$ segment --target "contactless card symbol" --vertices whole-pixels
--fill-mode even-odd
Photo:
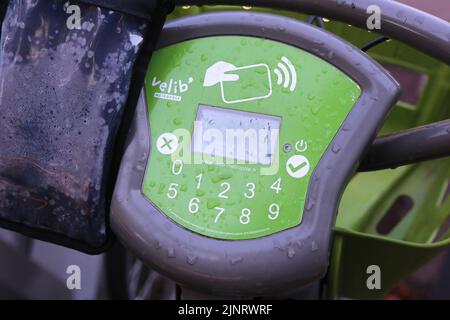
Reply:
[[[295,68],[293,64],[287,57],[283,56],[281,59],[281,62],[278,63],[277,68],[274,69],[274,73],[276,74],[277,80],[277,85],[283,85],[284,88],[289,88],[290,91],[294,91],[296,87],[297,83],[297,74]]]
[[[206,87],[213,86],[220,83],[222,101],[228,104],[268,98],[272,95],[272,83],[270,67],[267,64],[261,63],[244,66],[236,66],[230,63],[223,61],[218,61],[209,67],[206,71],[203,85]],[[291,61],[285,57],[282,57],[282,61],[278,63],[277,67],[274,71],[277,80],[277,84],[292,91],[295,89],[297,82],[297,77],[295,69]]]

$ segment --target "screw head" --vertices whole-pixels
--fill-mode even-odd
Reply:
[[[283,146],[283,151],[287,153],[291,151],[292,149],[292,145],[288,143]]]

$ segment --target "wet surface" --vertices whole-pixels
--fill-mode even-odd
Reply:
[[[146,26],[140,19],[91,6],[80,5],[81,20],[79,25],[70,30],[66,22],[70,15],[65,12],[64,1],[43,1],[11,1],[8,6],[2,28],[0,59],[0,218],[39,229],[50,230],[86,243],[92,247],[100,247],[106,241],[105,220],[105,193],[115,137],[126,100],[133,66]]]
[[[398,1],[418,9],[432,14],[440,18],[445,20],[450,21],[450,10],[448,10],[448,0],[435,0],[431,1],[415,0],[400,0]]]

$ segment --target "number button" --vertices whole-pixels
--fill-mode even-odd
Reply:
[[[178,191],[177,189],[179,185],[176,183],[171,183],[169,186],[167,194],[167,197],[171,199],[175,199],[178,193]]]
[[[177,175],[181,174],[181,173],[183,169],[183,163],[181,159],[176,159],[172,164],[172,173],[173,175]]]
[[[190,200],[188,207],[189,212],[193,214],[197,213],[199,210],[199,206],[200,200],[197,198],[195,197]]]
[[[270,187],[273,191],[274,189],[277,195],[282,189],[281,188],[281,178],[278,178],[271,186],[272,187]]]
[[[269,207],[269,211],[268,218],[271,220],[276,220],[278,217],[280,212],[280,208],[278,204],[274,203],[272,203]]]
[[[241,212],[240,221],[241,224],[247,225],[250,221],[251,210],[247,208],[243,208]]]
[[[196,177],[197,185],[197,189],[200,189],[201,184],[203,176],[202,172],[201,174],[197,175]]]
[[[214,220],[214,223],[217,223],[219,218],[220,218],[220,216],[224,213],[225,209],[220,207],[215,207],[215,208],[218,212]]]
[[[231,187],[229,183],[227,182],[222,182],[220,186],[225,189],[223,191],[219,193],[218,197],[224,199],[228,199],[228,195],[225,194],[230,190]]]
[[[248,188],[247,192],[244,193],[244,195],[247,199],[251,199],[254,198],[255,194],[255,184],[251,182],[250,182],[246,184],[247,189]]]

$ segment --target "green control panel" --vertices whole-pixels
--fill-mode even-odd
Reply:
[[[316,56],[293,46],[270,40],[247,36],[214,36],[185,41],[159,49],[153,55],[145,83],[151,141],[151,150],[141,191],[161,212],[180,225],[196,233],[219,239],[236,240],[262,237],[299,225],[302,220],[311,174],[361,93],[360,87],[340,70]],[[340,152],[340,145],[332,145],[329,152]]]

